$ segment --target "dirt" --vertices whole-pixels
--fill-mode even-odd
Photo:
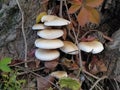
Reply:
[[[17,5],[17,3],[15,3],[15,0],[10,0],[9,2],[5,3],[6,2],[1,2],[1,6],[2,6],[0,10],[0,58],[7,57],[12,57],[14,59],[23,59],[24,57],[24,50],[25,46],[23,36],[21,29],[21,13]],[[37,37],[36,33],[34,30],[33,32],[31,28],[35,23],[35,19],[38,14],[42,11],[43,11],[42,5],[40,4],[40,0],[19,0],[20,2],[20,4],[24,12],[24,16],[25,24],[24,22],[25,33],[27,41],[28,51],[29,53],[34,47],[34,42]],[[120,75],[120,67],[119,69],[120,61],[120,51],[119,53],[118,49],[110,49],[112,50],[105,49],[103,53],[102,52],[102,56],[105,61],[106,65],[108,68],[107,76],[108,74],[111,77],[115,77]],[[109,30],[108,30],[109,28],[110,27],[108,23],[107,25],[106,23],[106,27],[108,25],[108,27],[107,27],[108,33],[112,31]],[[105,26],[101,27],[104,29],[106,28]],[[103,23],[102,25],[104,25]]]

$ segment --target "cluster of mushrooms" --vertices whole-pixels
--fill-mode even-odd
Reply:
[[[36,49],[35,53],[35,57],[40,60],[43,61],[51,61],[57,59],[60,55],[60,51],[65,52],[63,53],[74,55],[78,54],[78,47],[81,50],[89,53],[90,52],[94,54],[99,53],[104,49],[103,44],[100,42],[96,40],[95,40],[88,42],[80,42],[77,48],[77,45],[70,41],[64,41],[59,38],[62,37],[64,33],[65,32],[61,29],[63,25],[64,26],[70,24],[70,21],[63,18],[57,17],[59,16],[51,15],[43,15],[41,19],[41,23],[33,25],[32,29],[35,30],[37,30],[37,34],[39,37],[39,38],[35,40],[35,46],[39,49]]]
[[[60,39],[59,39],[62,35],[63,37],[64,31],[61,29],[56,28],[55,30],[55,27],[60,27],[70,24],[70,21],[67,20],[59,17],[58,16],[50,15],[44,15],[41,19],[42,24],[41,22],[41,24],[37,24],[33,25],[32,29],[34,30],[38,30],[37,33],[37,35],[41,38],[36,39],[35,41],[35,45],[38,49],[35,52],[35,54],[36,58],[42,61],[50,61],[55,59],[59,57],[60,55],[60,53],[58,49],[59,49],[63,52],[69,54],[73,54],[73,55],[78,53],[77,50],[78,52],[78,47],[73,43],[70,41],[63,41]],[[54,29],[52,28],[53,26],[54,28]]]

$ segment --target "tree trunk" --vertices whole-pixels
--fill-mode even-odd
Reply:
[[[0,47],[0,57],[11,57],[15,59],[15,58],[19,59],[23,59],[25,51],[24,53],[25,45],[23,35],[21,27],[22,22],[21,13],[16,2],[16,0],[10,0],[6,2],[0,2],[1,3],[0,16]],[[19,3],[24,13],[24,26],[26,38],[27,40],[28,52],[32,49],[34,48],[34,42],[36,37],[36,33],[34,30],[33,32],[31,28],[35,23],[35,19],[38,14],[43,10],[41,3],[40,5],[40,0],[19,0]]]

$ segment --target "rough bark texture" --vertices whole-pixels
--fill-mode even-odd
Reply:
[[[23,59],[24,57],[24,49],[25,47],[22,33],[21,28],[21,14],[19,9],[15,0],[9,0],[6,2],[0,2],[1,9],[0,10],[0,58],[7,56],[7,57],[11,57],[15,59]],[[28,49],[28,53],[31,49],[35,48],[34,46],[34,42],[37,37],[35,31],[32,31],[31,27],[35,24],[35,19],[36,17],[43,9],[41,2],[41,0],[19,0],[20,2],[20,4],[24,12],[24,17],[25,21],[24,26],[25,24],[25,32],[27,39]],[[100,25],[101,31],[105,32],[107,31],[110,36],[111,36],[113,32],[114,32],[120,28],[120,23],[119,25],[120,17],[120,0],[105,0],[101,10],[102,14],[102,21]],[[106,65],[110,68],[108,68],[108,75],[115,76],[120,74],[120,68],[119,70],[120,60],[120,56],[119,54],[120,52],[116,49],[112,50],[105,50],[104,53],[104,57],[106,61]]]
[[[120,61],[120,51],[118,50],[120,46],[120,43],[118,43],[115,45],[116,42],[120,42],[120,32],[119,27],[120,29],[120,22],[119,24],[120,18],[120,0],[104,0],[104,2],[103,6],[101,10],[103,17],[102,22],[100,27],[103,32],[108,32],[108,34],[110,37],[111,35],[114,41],[112,42],[108,42],[108,45],[106,45],[106,48],[109,48],[109,43],[111,46],[115,46],[111,49],[106,49],[104,53],[103,57],[104,61],[105,59],[106,65],[108,68],[108,70],[107,75],[108,75],[113,78],[114,77],[118,76],[119,78],[120,74],[120,68],[119,70]],[[118,33],[115,33],[116,32]]]
[[[1,41],[0,46],[0,56],[2,57],[9,56],[7,57],[18,58],[16,59],[20,58],[24,58],[24,48],[25,48],[22,31],[21,28],[21,13],[15,0],[10,0],[8,1],[6,2],[8,3],[2,2],[1,1],[2,8],[1,6],[0,15],[0,43]],[[43,10],[42,9],[40,5],[40,0],[28,0],[30,1],[24,0],[19,0],[21,6],[24,12],[24,18],[25,22],[24,24],[25,32],[27,40],[28,48],[28,53],[33,47],[34,49],[34,41],[36,37],[36,32],[32,31],[31,27],[32,27],[34,23],[35,25],[35,19],[39,12]]]

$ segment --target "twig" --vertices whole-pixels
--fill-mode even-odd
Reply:
[[[78,48],[79,54],[79,59],[80,63],[79,63],[81,70],[83,68],[82,63],[81,52],[82,51]],[[68,12],[68,9],[66,0],[64,0],[64,2],[66,9],[69,20],[72,21],[70,16]],[[75,37],[75,39],[77,46],[78,46],[78,42],[76,34],[74,28],[72,28],[73,33]]]
[[[60,17],[64,17],[62,15],[62,11],[63,7],[62,9],[63,4],[63,0],[60,0],[60,4],[59,15]]]
[[[89,90],[93,90],[93,89],[100,81],[105,79],[106,78],[108,77],[106,76],[102,76],[104,77],[99,78]]]
[[[17,74],[18,76],[30,73],[31,72],[26,71],[22,71],[24,72],[21,72]],[[30,71],[34,72],[39,71],[45,69],[45,67],[43,67],[33,70]]]
[[[27,71],[38,77],[39,77],[47,81],[51,84],[57,88],[59,89],[57,90],[60,90],[60,88],[52,82],[49,80],[38,74],[26,68],[18,66],[15,67],[17,67],[23,70],[23,71]]]
[[[24,40],[25,50],[24,49],[25,55],[25,60],[24,58],[25,62],[27,61],[27,42],[25,33],[24,26],[24,12],[21,7],[18,0],[16,0],[18,6],[20,10],[22,17],[22,25],[21,29],[22,27],[22,32]],[[29,67],[27,65],[27,63],[25,63],[25,67]]]
[[[90,81],[92,85],[94,83],[93,78],[91,78],[86,75],[85,74],[86,79]],[[102,88],[98,85],[95,86],[100,90],[104,90],[102,89],[100,89]]]
[[[36,60],[29,60],[27,61],[23,61],[15,64],[11,64],[8,66],[13,67],[21,64],[28,63]]]
[[[83,70],[84,73],[96,79],[98,79],[100,78],[90,73],[85,70]]]
[[[92,30],[88,31],[82,36],[80,40],[84,38],[88,33],[93,32],[97,32],[101,33],[104,38],[110,41],[113,41],[113,39],[107,36],[100,31],[96,30]]]
[[[114,80],[116,84],[117,90],[120,90],[120,87],[117,81],[114,79]]]

